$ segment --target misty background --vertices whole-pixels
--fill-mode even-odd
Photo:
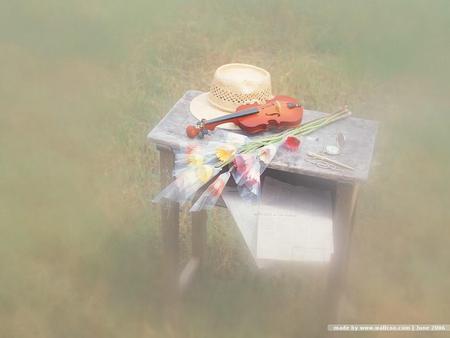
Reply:
[[[274,92],[301,98],[307,108],[330,112],[347,102],[356,116],[381,121],[370,178],[361,190],[357,207],[347,286],[340,318],[341,323],[450,323],[450,161],[449,152],[450,132],[450,3],[444,0],[344,1],[182,1],[52,0],[0,1],[0,337],[171,337],[177,334],[161,320],[161,297],[159,208],[150,202],[159,189],[159,160],[155,147],[146,143],[146,134],[187,89],[207,90],[215,68],[229,62],[253,63],[271,72]],[[257,270],[228,212],[218,209],[211,212],[208,227],[208,253],[206,274],[184,298],[183,337],[304,337],[314,335],[326,268],[282,268],[266,273]],[[186,211],[182,212],[181,251],[185,260],[189,251],[189,220]],[[383,333],[367,333],[366,337],[384,337]]]

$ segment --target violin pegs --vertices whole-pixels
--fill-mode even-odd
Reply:
[[[291,102],[287,104],[287,106],[289,109],[298,108],[302,107],[303,106],[299,103],[291,103]]]

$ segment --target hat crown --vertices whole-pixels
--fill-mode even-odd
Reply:
[[[263,69],[252,65],[244,64],[234,63],[224,65],[218,68],[215,72],[208,97],[210,103],[220,109],[227,111],[234,112],[240,105],[257,102],[258,103],[263,103],[273,97],[271,89],[271,80],[270,73]]]

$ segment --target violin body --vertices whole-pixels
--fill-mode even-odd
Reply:
[[[277,96],[268,101],[264,105],[252,104],[243,105],[237,108],[236,113],[252,107],[257,107],[259,111],[257,114],[245,116],[234,122],[237,125],[244,131],[250,134],[254,134],[270,130],[281,130],[294,127],[300,124],[303,116],[303,107],[298,105],[299,103],[296,99],[286,96]],[[296,104],[297,105],[289,109],[288,103]]]
[[[187,135],[192,138],[197,136],[202,137],[210,130],[214,130],[217,125],[231,122],[237,125],[245,132],[249,134],[254,134],[270,130],[281,130],[295,127],[301,123],[303,115],[303,108],[295,97],[281,96],[276,96],[272,99],[267,101],[263,104],[256,103],[239,106],[234,113],[210,120],[202,120],[195,126],[187,126],[186,131]]]

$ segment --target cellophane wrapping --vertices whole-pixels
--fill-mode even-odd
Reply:
[[[234,133],[219,130],[214,133],[214,137],[208,135],[201,141],[195,140],[186,142],[174,151],[175,155],[175,161],[173,173],[175,180],[158,194],[152,201],[157,202],[164,198],[183,204],[191,199],[200,188],[220,172],[225,164],[233,158],[238,148],[249,141],[246,136]],[[205,202],[204,207],[208,207],[210,202]],[[195,207],[200,209],[200,203]],[[219,182],[226,177],[226,175],[221,178]]]
[[[234,161],[234,169],[232,173],[234,179],[237,185],[240,196],[245,200],[252,202],[256,202],[260,195],[260,162],[255,153],[246,153],[242,154],[236,154]]]
[[[229,179],[231,175],[229,171],[228,171],[219,175],[208,187],[190,209],[190,212],[194,212],[199,211],[205,209],[210,209],[215,206],[216,203]]]
[[[182,205],[183,204],[191,199],[197,190],[201,188],[205,184],[220,171],[220,169],[208,164],[204,164],[184,170],[175,180],[164,189],[154,198],[153,202],[160,202],[163,198],[178,202]]]

